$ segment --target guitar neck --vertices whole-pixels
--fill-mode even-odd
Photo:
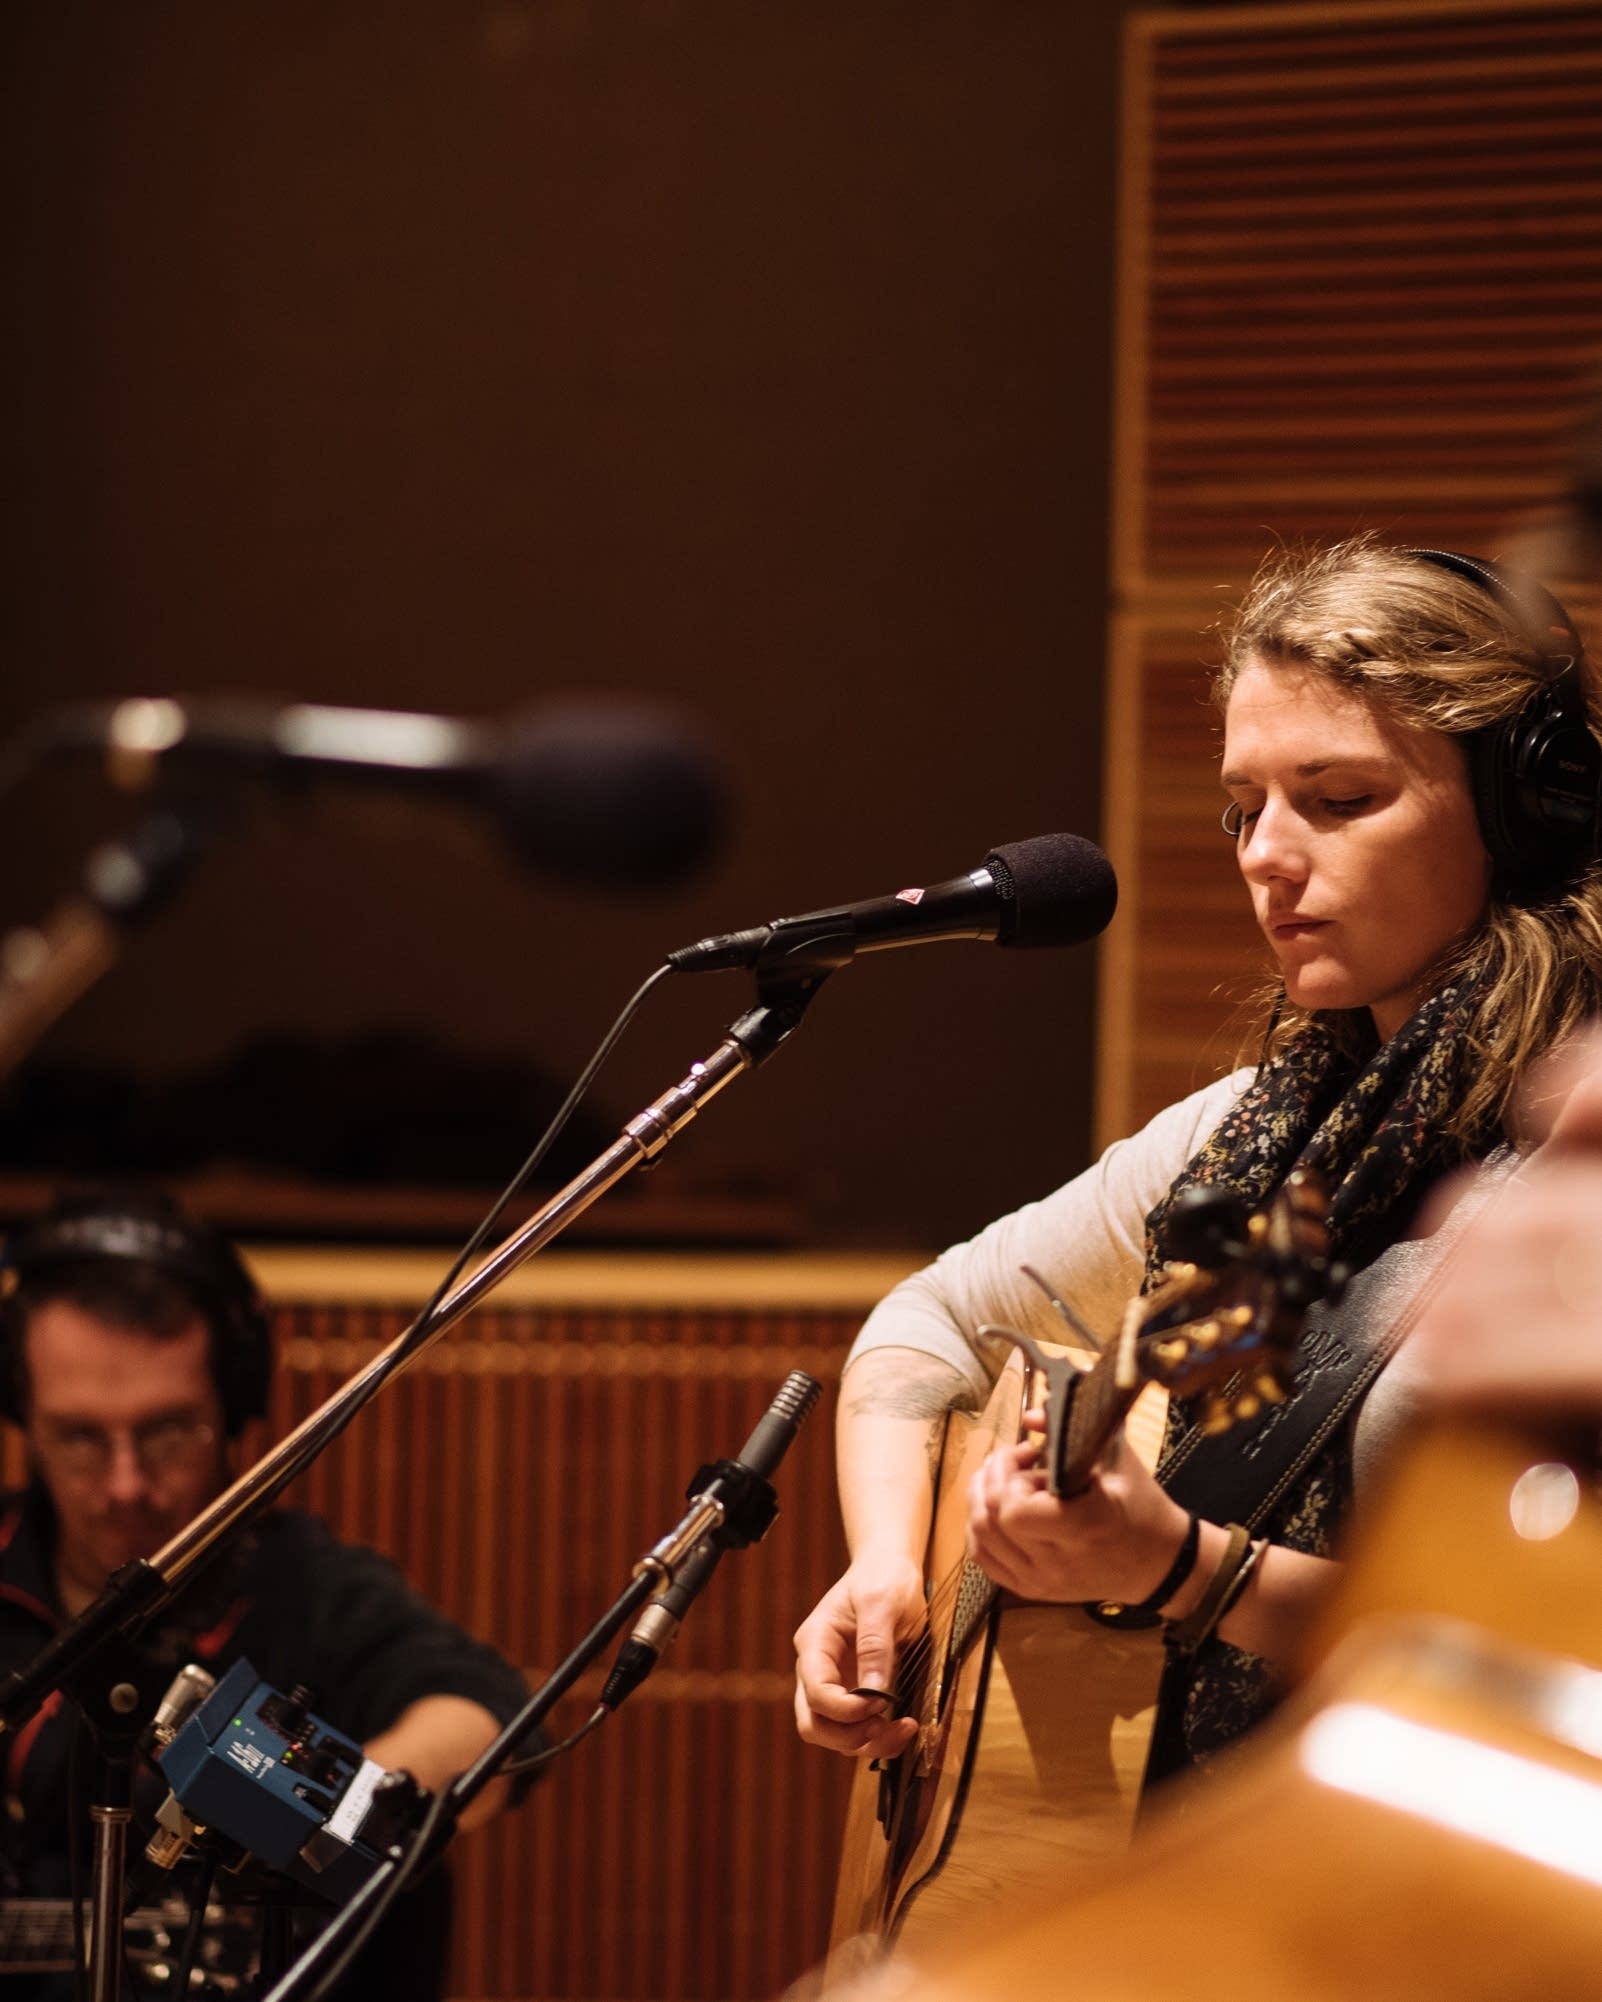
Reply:
[[[1087,1486],[1098,1460],[1123,1424],[1144,1385],[1141,1380],[1126,1388],[1117,1382],[1117,1349],[1111,1346],[1100,1355],[1091,1369],[1074,1379],[1052,1489],[1059,1497],[1070,1498]]]

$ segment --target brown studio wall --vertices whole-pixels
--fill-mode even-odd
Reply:
[[[265,1032],[341,1037],[374,1020],[420,1021],[472,1050],[505,1050],[571,1076],[621,997],[668,946],[710,931],[972,868],[989,842],[1097,822],[1115,5],[1033,0],[789,0],[756,10],[732,0],[361,0],[336,10],[259,5],[72,10],[21,0],[0,19],[0,150],[20,202],[0,363],[9,399],[9,515],[0,547],[0,727],[71,695],[243,687],[338,702],[495,711],[563,692],[625,687],[687,706],[722,748],[739,806],[735,838],[715,872],[674,899],[609,904],[509,868],[490,839],[437,813],[315,801],[254,816],[41,1051],[169,1075]],[[1088,1095],[1089,955],[1023,965],[956,948],[837,982],[794,1051],[694,1137],[691,1173],[786,1181],[834,1239],[940,1242],[1051,1182],[1083,1153]],[[55,769],[0,807],[9,856],[0,918],[33,917],[99,826],[127,816]],[[687,995],[622,1052],[608,1091],[624,1114],[666,1083],[744,1003],[730,981]]]

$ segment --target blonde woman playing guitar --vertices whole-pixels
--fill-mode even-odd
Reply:
[[[923,1629],[932,1464],[950,1405],[982,1406],[1002,1350],[966,1332],[995,1322],[1049,1337],[1050,1311],[1018,1273],[1030,1264],[1095,1328],[1158,1270],[1177,1192],[1200,1183],[1261,1208],[1297,1165],[1318,1169],[1330,1185],[1332,1250],[1356,1275],[1342,1304],[1312,1317],[1291,1415],[1347,1374],[1328,1406],[1335,1424],[1244,1544],[1226,1507],[1192,1503],[1201,1523],[1187,1570],[1190,1511],[1129,1452],[1106,1459],[1076,1496],[1052,1495],[1027,1444],[1000,1444],[974,1484],[969,1550],[994,1582],[1033,1604],[1141,1603],[1166,1584],[1158,1614],[1173,1626],[1210,1612],[1213,1626],[1167,1684],[1162,1771],[1206,1763],[1272,1708],[1277,1678],[1330,1587],[1336,1538],[1413,1399],[1405,1352],[1375,1380],[1441,1257],[1442,1235],[1420,1224],[1430,1190],[1465,1163],[1488,1191],[1517,1167],[1514,1108],[1541,1054],[1602,1008],[1602,887],[1596,863],[1602,687],[1557,602],[1479,559],[1387,547],[1369,538],[1323,550],[1280,552],[1256,579],[1227,637],[1222,671],[1224,826],[1280,983],[1257,1068],[1193,1095],[1043,1202],[998,1222],[889,1297],[870,1319],[843,1384],[838,1461],[852,1565],[798,1630],[797,1722],[808,1741],[860,1757],[900,1755],[919,1728],[892,1707],[896,1658]]]

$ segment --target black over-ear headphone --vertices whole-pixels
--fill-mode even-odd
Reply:
[[[249,1420],[265,1414],[271,1371],[271,1329],[266,1307],[237,1251],[220,1231],[190,1216],[161,1193],[138,1190],[104,1195],[67,1195],[47,1214],[11,1234],[0,1257],[0,1416],[23,1423],[22,1342],[25,1330],[17,1291],[56,1268],[92,1261],[141,1263],[156,1269],[189,1292],[212,1329],[211,1360],[228,1436],[235,1436]]]
[[[1524,637],[1540,657],[1544,683],[1512,718],[1466,737],[1471,783],[1481,833],[1494,864],[1498,882],[1516,897],[1549,892],[1576,877],[1597,856],[1602,815],[1602,747],[1590,728],[1579,666],[1583,650],[1572,621],[1559,601],[1535,580],[1502,569],[1489,560],[1441,550],[1414,548],[1403,552],[1460,576],[1495,598],[1515,632]]]

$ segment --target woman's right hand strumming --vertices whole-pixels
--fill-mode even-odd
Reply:
[[[925,1625],[925,1601],[920,1567],[904,1556],[864,1553],[825,1595],[794,1635],[797,1654],[796,1716],[799,1733],[806,1742],[852,1756],[884,1757],[901,1753],[916,1735],[916,1720],[891,1715],[896,1666],[901,1651]],[[883,1697],[862,1693],[883,1690]]]
[[[797,1630],[797,1726],[804,1741],[849,1755],[877,1757],[901,1753],[916,1734],[916,1722],[892,1714],[897,1659],[926,1626],[924,1561],[929,1535],[934,1479],[948,1412],[956,1403],[971,1403],[972,1392],[955,1370],[914,1350],[885,1346],[864,1352],[849,1364],[843,1380],[835,1437],[842,1516],[853,1562]]]

